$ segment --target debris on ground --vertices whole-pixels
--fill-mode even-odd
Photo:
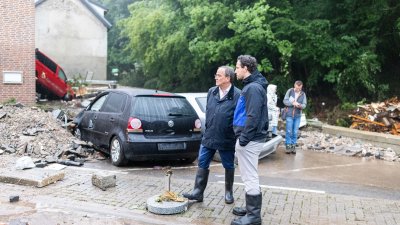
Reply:
[[[18,103],[13,105],[0,105],[0,155],[5,154],[15,155],[21,157],[26,156],[30,156],[37,167],[44,167],[48,164],[57,162],[65,165],[80,166],[86,161],[92,159],[96,156],[95,152],[91,143],[84,142],[73,136],[71,132],[62,126],[71,116],[67,116],[66,110],[56,109],[47,111],[37,107],[26,107]],[[80,108],[75,109],[80,111]]]
[[[12,202],[10,203],[14,202],[18,202],[19,200],[19,196],[17,195],[13,195],[9,197],[9,202]]]
[[[400,102],[397,97],[393,97],[383,102],[374,103],[363,105],[359,105],[358,108],[354,114],[348,115],[351,117],[353,122],[350,127],[351,128],[367,131],[377,132],[384,133],[389,133],[395,135],[400,135]]]
[[[303,150],[313,150],[313,151],[330,153],[348,156],[356,156],[363,157],[371,159],[378,159],[388,161],[393,161],[400,162],[400,155],[395,152],[392,148],[386,148],[375,146],[369,143],[364,142],[364,141],[339,135],[335,135],[325,134],[318,130],[307,129],[305,130],[301,130],[300,135],[298,142],[299,147]]]
[[[28,169],[36,167],[36,166],[31,157],[27,156],[23,156],[23,157],[17,159],[15,167],[17,170],[21,170]]]
[[[186,201],[186,199],[171,191],[166,191],[156,199],[156,202],[173,201],[176,202],[182,202]]]

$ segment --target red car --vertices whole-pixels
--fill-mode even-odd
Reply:
[[[67,82],[67,78],[62,68],[56,63],[48,57],[43,53],[36,49],[35,53],[36,57],[35,63],[36,65],[36,90],[37,92],[46,96],[52,99],[59,99],[70,100],[74,97],[74,92],[70,85]]]

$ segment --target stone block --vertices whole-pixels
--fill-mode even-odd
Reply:
[[[114,174],[103,173],[105,172],[101,173],[97,173],[92,175],[92,184],[97,187],[98,187],[104,191],[108,188],[111,187],[115,187],[116,185],[116,175]]]
[[[12,195],[14,196],[10,196],[9,199],[10,202],[15,202],[19,201],[19,196],[17,195]]]

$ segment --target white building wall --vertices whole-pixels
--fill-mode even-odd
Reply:
[[[91,79],[102,80],[106,80],[107,50],[107,29],[98,18],[83,5],[80,0],[48,0],[36,6],[36,31],[35,33],[36,47],[51,58],[63,68],[69,79],[76,77],[80,74],[84,79],[87,74],[92,74]]]

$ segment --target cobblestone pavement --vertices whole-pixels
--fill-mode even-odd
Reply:
[[[224,183],[209,183],[205,192],[204,203],[191,203],[187,211],[181,214],[165,216],[161,215],[155,215],[146,211],[146,200],[150,197],[164,192],[165,182],[164,178],[153,177],[121,172],[115,172],[117,179],[117,186],[104,191],[92,185],[91,180],[92,175],[96,170],[83,168],[67,167],[65,179],[56,183],[43,188],[27,187],[1,183],[0,224],[15,220],[28,221],[30,225],[39,224],[174,224],[229,224],[235,216],[231,213],[233,206],[244,206],[244,190],[242,185],[234,185],[235,203],[231,205],[224,204]],[[385,225],[400,224],[400,201],[396,201],[340,195],[325,194],[309,192],[262,188],[263,199],[262,214],[263,224],[352,224]],[[172,190],[177,193],[188,192],[192,190],[193,182],[174,178],[172,182]],[[16,203],[8,203],[8,197],[14,194],[20,195],[20,201]],[[36,216],[39,212],[46,221]]]

